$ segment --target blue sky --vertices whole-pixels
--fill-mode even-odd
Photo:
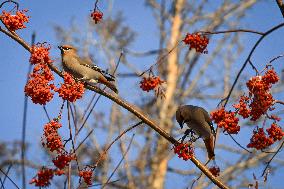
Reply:
[[[23,91],[26,80],[28,65],[29,54],[21,46],[0,32],[0,58],[1,62],[0,77],[0,84],[1,92],[0,97],[1,111],[0,118],[1,120],[0,135],[0,141],[7,141],[20,140],[21,136],[24,95]],[[60,58],[59,50],[56,48],[59,43],[56,37],[53,26],[58,24],[64,28],[69,28],[72,18],[80,27],[85,28],[90,13],[94,5],[94,1],[86,0],[82,1],[58,0],[50,0],[46,1],[38,0],[20,1],[20,8],[29,9],[28,13],[31,17],[30,21],[27,25],[27,29],[18,32],[20,36],[28,42],[30,42],[32,32],[36,32],[36,42],[42,42],[46,41],[52,45],[51,54],[54,59]],[[144,1],[138,0],[113,0],[113,12],[122,11],[125,19],[125,24],[131,26],[138,35],[135,42],[131,47],[133,51],[144,51],[156,49],[158,45],[157,40],[157,30],[150,9],[144,7]],[[241,28],[248,28],[260,31],[264,31],[284,21],[274,1],[263,1],[247,13],[246,18],[242,24]],[[284,53],[283,44],[284,28],[272,35],[260,45],[253,57],[254,61],[260,64],[264,64],[274,56]],[[42,107],[33,104],[29,101],[27,140],[39,146],[42,129],[42,125],[47,122]],[[257,38],[249,34],[244,34],[243,41],[247,50],[252,45]],[[51,103],[47,108],[52,112],[56,112],[59,108],[58,103]],[[107,15],[107,3],[101,0],[100,9]],[[283,69],[283,60],[280,60],[275,67],[278,73]],[[142,65],[147,65],[155,60],[155,56],[142,61]],[[283,170],[279,175],[272,180],[279,184],[283,176]],[[247,54],[245,49],[245,52],[239,59],[239,65],[242,64]],[[135,95],[140,93],[138,88],[131,91]],[[109,100],[102,100],[100,106],[104,106],[104,103],[109,103]],[[120,93],[127,99],[127,91]],[[41,161],[42,156],[35,157],[36,161]],[[175,184],[168,183],[169,188]],[[126,86],[121,86],[122,90]]]

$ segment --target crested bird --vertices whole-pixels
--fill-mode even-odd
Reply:
[[[61,52],[63,69],[67,72],[74,76],[76,78],[80,80],[86,81],[90,83],[102,83],[116,93],[118,93],[118,91],[116,87],[111,81],[115,81],[115,77],[107,72],[103,70],[99,67],[95,65],[90,63],[90,61],[82,58],[77,54],[77,49],[74,47],[70,45],[61,45],[63,46],[58,46]]]
[[[214,149],[215,138],[216,134],[214,129],[213,124],[208,113],[204,108],[196,106],[190,105],[181,105],[183,106],[179,106],[176,112],[176,119],[182,129],[183,128],[183,124],[186,123],[189,128],[197,135],[203,139],[208,155],[208,157],[210,160],[215,158]],[[185,134],[186,135],[189,133]]]

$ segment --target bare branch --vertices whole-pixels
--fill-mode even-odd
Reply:
[[[276,0],[276,2],[281,12],[283,17],[284,17],[284,4],[282,0]]]

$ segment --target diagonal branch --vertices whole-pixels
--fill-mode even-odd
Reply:
[[[281,12],[283,17],[284,17],[284,4],[282,0],[276,0],[276,2]]]

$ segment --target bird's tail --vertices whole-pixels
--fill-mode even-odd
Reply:
[[[211,136],[205,139],[204,140],[205,145],[207,150],[208,156],[209,159],[212,160],[210,159],[215,159],[214,146],[214,137],[213,135],[209,135]]]
[[[105,78],[99,78],[99,82],[103,84],[109,88],[116,93],[118,93],[118,89],[116,88],[115,84],[112,83]]]
[[[109,81],[115,81],[115,77],[112,75],[106,72],[103,74],[105,78]]]

